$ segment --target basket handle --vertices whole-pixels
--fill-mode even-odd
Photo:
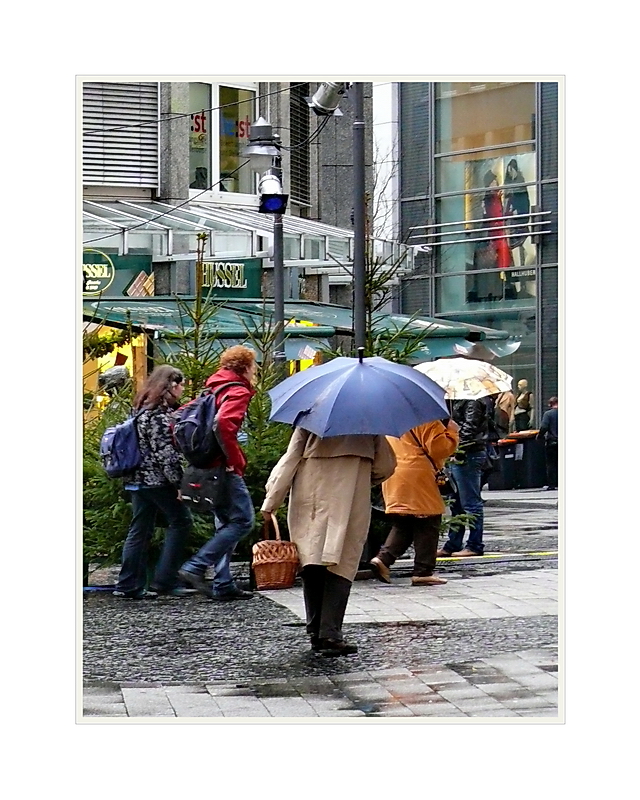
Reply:
[[[278,542],[281,538],[278,521],[274,513],[271,516],[271,522],[273,526],[275,533],[275,537]],[[265,518],[263,526],[263,537],[266,541],[270,539],[269,530],[269,523]]]

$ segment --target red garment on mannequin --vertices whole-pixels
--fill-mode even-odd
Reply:
[[[512,263],[512,258],[510,249],[505,236],[505,230],[502,218],[504,213],[500,194],[497,190],[486,193],[484,200],[484,215],[488,220],[487,225],[490,230],[489,234],[495,243],[497,260],[496,264],[498,268],[503,269],[508,268]]]

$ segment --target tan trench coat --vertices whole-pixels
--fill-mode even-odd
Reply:
[[[397,458],[397,467],[392,476],[382,484],[386,513],[391,514],[422,516],[440,515],[444,513],[445,506],[435,480],[435,470],[423,451],[427,451],[440,470],[446,459],[455,452],[458,442],[458,433],[438,420],[416,427],[413,431],[421,444],[416,442],[410,432],[404,433],[401,438],[387,437]]]
[[[360,435],[320,438],[300,428],[295,428],[287,450],[273,469],[266,485],[267,493],[261,510],[273,512],[282,504],[289,490],[288,523],[290,537],[298,549],[301,565],[326,565],[330,571],[351,581],[355,577],[368,532],[371,512],[371,486],[380,483],[392,474],[396,463],[393,451],[384,436],[368,436]]]

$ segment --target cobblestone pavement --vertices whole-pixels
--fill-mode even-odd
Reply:
[[[439,570],[450,582],[438,587],[411,587],[409,577],[410,560],[394,564],[392,585],[366,580],[355,581],[345,620],[345,635],[358,644],[358,654],[344,658],[326,658],[310,652],[304,632],[302,592],[298,581],[292,589],[260,593],[252,600],[219,604],[200,597],[146,601],[122,601],[101,590],[84,594],[84,680],[81,721],[94,722],[170,718],[176,721],[287,718],[375,718],[467,720],[472,717],[553,723],[562,720],[558,693],[557,558],[557,497],[555,492],[487,493],[487,556],[481,559],[439,560]],[[532,551],[525,546],[532,538],[544,549]]]

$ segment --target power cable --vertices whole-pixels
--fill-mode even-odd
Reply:
[[[292,151],[304,146],[311,144],[320,134],[329,121],[332,117],[330,116],[326,116],[317,128],[316,131],[304,140],[295,145],[288,147],[280,144],[281,149],[288,151]]]

